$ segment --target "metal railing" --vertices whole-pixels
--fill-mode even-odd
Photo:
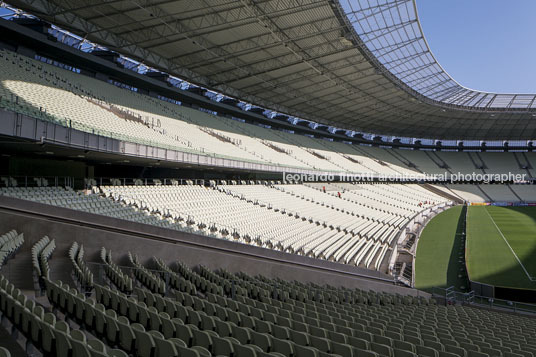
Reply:
[[[75,180],[74,177],[66,176],[13,176],[7,175],[5,176],[0,176],[0,188],[5,187],[49,187],[69,187],[73,188]]]
[[[446,288],[434,287],[432,290],[432,297],[445,305],[453,305],[460,304],[465,306],[469,306],[487,309],[497,311],[503,311],[520,314],[532,314],[536,315],[536,304],[532,304],[482,296],[476,295],[474,291],[466,292],[457,291],[453,286]]]

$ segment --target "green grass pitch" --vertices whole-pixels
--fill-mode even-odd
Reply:
[[[467,286],[463,265],[463,261],[460,262],[460,255],[463,259],[463,244],[461,234],[463,231],[463,216],[465,212],[462,206],[456,206],[445,211],[434,217],[425,227],[420,237],[418,242],[415,266],[415,287],[421,290],[430,291],[434,287],[440,287],[444,288],[454,286],[458,291],[463,286]]]
[[[467,249],[466,253],[468,274],[471,280],[495,286],[526,289],[536,289],[536,211],[536,207],[507,207],[485,206],[471,206],[468,211],[467,222]],[[535,281],[530,281],[531,276]]]

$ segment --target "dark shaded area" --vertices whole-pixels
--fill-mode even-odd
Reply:
[[[468,276],[465,261],[465,241],[466,237],[465,234],[466,218],[467,206],[463,204],[457,223],[456,235],[454,239],[454,243],[452,248],[447,271],[447,287],[454,286],[455,290],[465,292],[468,290],[469,284]]]
[[[536,304],[536,290],[530,290],[509,288],[495,287],[495,298],[500,299],[514,301]]]
[[[435,217],[428,223],[419,240],[424,240],[419,242],[418,250],[416,288],[432,293],[438,288],[443,289],[453,287],[454,290],[460,292],[466,292],[469,286],[467,276],[465,264],[465,221],[467,206],[457,206],[441,213]]]
[[[23,349],[12,336],[9,331],[8,331],[2,326],[0,326],[0,346],[6,348],[10,353],[11,357],[26,357],[27,355]]]

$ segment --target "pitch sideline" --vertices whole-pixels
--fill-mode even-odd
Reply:
[[[536,281],[536,277],[532,277],[528,272],[517,255],[500,229],[497,225],[493,218],[490,214],[487,207],[484,208],[484,209],[499,233],[505,242],[508,246],[514,256],[524,271],[528,278],[530,282]]]

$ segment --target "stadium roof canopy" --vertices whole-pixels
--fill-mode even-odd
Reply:
[[[522,140],[536,138],[536,95],[485,93],[465,88],[449,76],[438,63],[430,51],[421,29],[414,0],[91,0],[9,0],[11,4],[94,42],[189,81],[239,99],[297,117],[345,129],[397,136],[443,139]]]

